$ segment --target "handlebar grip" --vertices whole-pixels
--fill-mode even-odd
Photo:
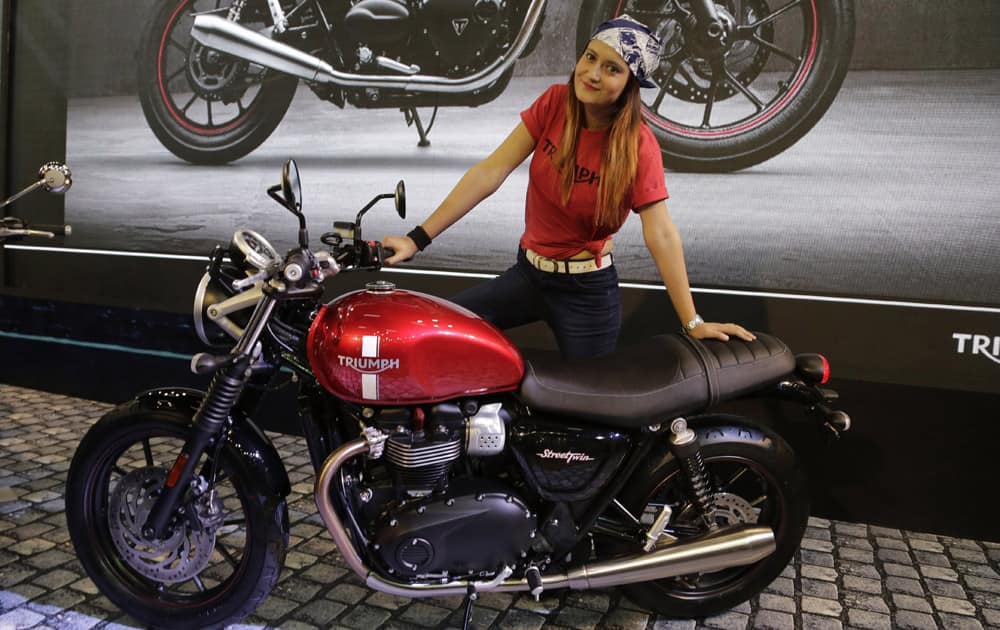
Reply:
[[[37,224],[33,224],[28,227],[34,230],[49,232],[56,236],[68,236],[72,234],[72,227],[69,225],[59,225]]]
[[[383,259],[392,257],[396,253],[394,249],[390,247],[384,247],[384,245],[382,249],[383,253]]]

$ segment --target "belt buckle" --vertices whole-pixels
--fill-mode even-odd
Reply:
[[[538,260],[540,270],[545,272],[554,273],[558,272],[558,261],[549,258],[543,257],[539,257]]]

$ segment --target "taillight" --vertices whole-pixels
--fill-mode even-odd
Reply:
[[[796,355],[796,373],[803,378],[812,383],[817,384],[823,384],[827,383],[830,377],[830,366],[828,361],[823,355],[814,353]]]

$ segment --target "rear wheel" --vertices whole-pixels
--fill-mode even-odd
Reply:
[[[666,616],[687,618],[709,616],[730,609],[761,591],[779,575],[791,560],[806,528],[808,517],[805,478],[793,452],[781,437],[744,421],[729,418],[727,423],[699,427],[692,421],[701,443],[701,451],[710,480],[718,524],[722,527],[750,523],[771,527],[775,535],[776,551],[755,564],[715,572],[682,576],[621,587],[639,605]],[[665,503],[671,507],[673,515],[665,531],[681,540],[705,534],[707,528],[693,502],[678,461],[669,452],[653,460],[645,471],[637,472],[635,478],[643,481],[630,488],[620,499],[621,503],[647,527]],[[617,544],[616,551],[635,553],[636,549]],[[661,539],[660,545],[670,544]]]
[[[267,480],[257,478],[241,465],[241,453],[223,446],[217,462],[208,458],[200,469],[207,485],[187,495],[166,539],[154,541],[143,536],[142,526],[191,428],[187,417],[180,413],[139,411],[124,406],[109,413],[89,430],[75,453],[67,476],[66,511],[68,528],[80,562],[103,595],[145,625],[167,628],[217,628],[245,617],[270,593],[280,574],[288,541],[287,509],[282,498],[267,491]],[[205,479],[210,470],[215,479]]]
[[[245,156],[266,140],[283,118],[295,93],[297,78],[283,75],[203,46],[190,37],[194,14],[207,13],[230,17],[229,1],[213,0],[171,0],[161,4],[146,32],[139,60],[138,80],[140,100],[145,117],[155,135],[166,148],[182,159],[199,164],[223,164]],[[265,30],[271,20],[264,1],[249,0],[239,13],[239,24],[255,31]]]
[[[819,121],[834,99],[847,71],[853,46],[854,28],[854,0],[714,0],[728,35],[724,46],[707,45],[699,39],[688,0],[599,0],[591,4],[592,12],[579,18],[577,36],[578,50],[582,50],[596,26],[609,17],[626,13],[651,27],[664,45],[660,64],[650,76],[657,87],[642,90],[644,117],[660,143],[665,165],[674,170],[721,172],[745,168],[772,158],[799,140]]]

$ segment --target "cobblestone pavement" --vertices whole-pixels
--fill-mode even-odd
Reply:
[[[760,596],[721,615],[700,620],[669,620],[640,609],[615,590],[549,593],[538,603],[523,595],[495,594],[482,596],[474,612],[474,627],[534,630],[541,628],[609,628],[667,630],[770,628],[776,629],[901,628],[1000,628],[1000,544],[812,518],[796,560]],[[84,431],[109,405],[0,384],[0,630],[19,628],[127,628],[139,625],[99,594],[75,559],[63,513],[63,484],[73,450]],[[451,628],[461,625],[461,601],[457,598],[410,600],[370,591],[345,569],[316,515],[312,495],[313,473],[300,439],[274,435],[294,486],[289,502],[293,526],[286,568],[274,592],[240,628],[353,628],[362,629]]]

